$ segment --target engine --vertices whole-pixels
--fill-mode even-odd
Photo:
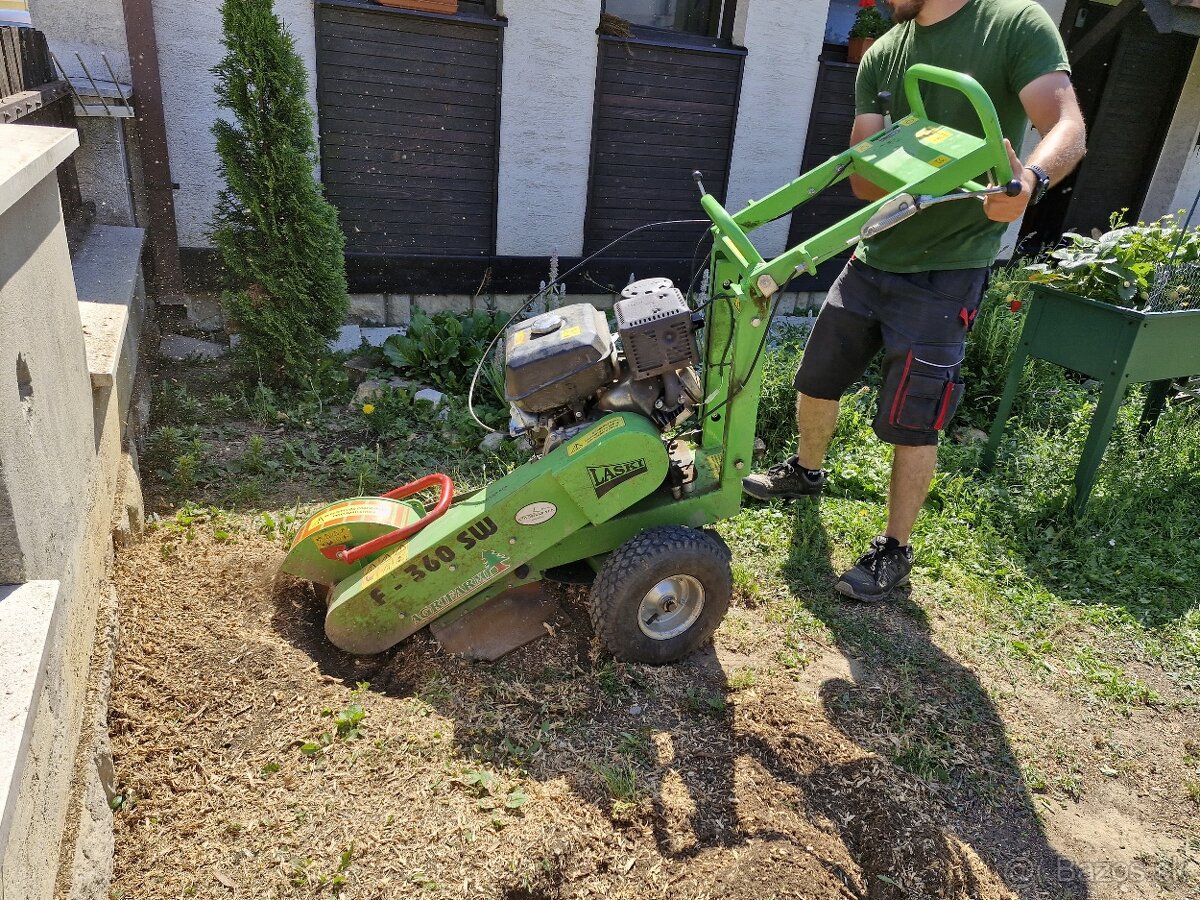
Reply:
[[[699,326],[681,293],[668,278],[652,278],[628,284],[614,307],[618,333],[611,334],[605,314],[590,304],[573,304],[521,322],[510,331],[506,339],[505,392],[512,410],[511,432],[527,435],[544,454],[607,413],[634,412],[655,422],[664,431],[685,421],[702,401],[702,385],[695,369],[699,362],[695,332]]]

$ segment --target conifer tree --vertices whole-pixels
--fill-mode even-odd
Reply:
[[[344,237],[339,228],[336,210],[327,202],[313,174],[317,158],[306,72],[289,32],[274,13],[271,0],[223,0],[222,13],[226,56],[214,69],[219,105],[230,112],[234,121],[218,120],[213,126],[224,184],[216,209],[213,238],[236,285],[223,296],[224,308],[241,332],[238,356],[264,379],[279,384],[299,384],[326,352],[327,342],[336,335],[349,307],[344,265]]]

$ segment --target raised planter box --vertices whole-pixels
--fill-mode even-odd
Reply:
[[[1200,309],[1151,312],[1129,309],[1075,295],[1044,285],[1035,285],[1030,296],[1030,310],[1011,364],[1006,385],[983,459],[985,469],[992,465],[1020,380],[1025,361],[1033,356],[1089,376],[1104,384],[1075,477],[1075,512],[1084,511],[1124,393],[1130,383],[1166,382],[1171,379],[1200,374]],[[1160,392],[1153,392],[1147,404],[1147,422],[1158,416],[1155,401]]]

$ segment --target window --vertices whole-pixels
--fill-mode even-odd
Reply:
[[[848,34],[851,27],[859,10],[859,0],[831,0],[826,24],[824,41],[828,44],[846,45],[849,39]],[[877,2],[876,6],[885,19],[890,19],[890,10],[885,3]]]
[[[723,22],[732,11],[734,0],[604,0],[604,12],[624,19],[633,25],[709,37],[723,36]]]

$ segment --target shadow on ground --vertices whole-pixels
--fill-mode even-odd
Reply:
[[[832,588],[838,576],[831,566],[831,548],[814,502],[796,505],[792,551],[784,570],[794,595],[831,631],[838,650],[848,658],[854,679],[832,678],[820,686],[820,697],[829,721],[864,750],[886,758],[928,784],[949,829],[971,847],[1022,898],[1062,897],[1085,898],[1091,894],[1084,872],[1050,845],[997,711],[975,674],[933,643],[927,615],[904,588],[886,605],[842,603]],[[819,791],[829,805],[841,800]],[[836,780],[828,776],[815,783]]]
[[[974,852],[996,866],[1009,865],[1008,884],[1030,898],[1038,871],[1063,867],[1040,834],[1023,826],[1033,820],[1027,796],[1014,789],[989,798],[1006,824],[987,828],[982,806],[963,786],[947,785],[982,814],[974,831],[953,820],[962,840],[942,827],[940,805],[948,799],[884,761],[889,751],[862,733],[859,718],[865,707],[878,707],[877,686],[895,679],[897,660],[858,664],[865,674],[856,684],[833,679],[821,687],[821,710],[794,684],[777,678],[749,690],[731,688],[725,651],[708,649],[675,666],[655,668],[622,664],[596,654],[581,595],[565,588],[553,634],[490,665],[448,657],[423,633],[382,656],[366,659],[343,654],[324,639],[323,608],[308,585],[284,581],[275,591],[271,625],[282,638],[308,655],[322,674],[350,687],[369,681],[371,692],[391,698],[423,700],[454,722],[456,746],[466,765],[521,772],[544,784],[564,778],[572,793],[608,819],[607,836],[626,854],[644,853],[672,879],[665,896],[818,896],[896,900],[906,897],[1000,898],[1009,894]],[[903,638],[905,659],[921,660],[920,677],[932,680],[918,724],[923,734],[938,725],[955,735],[964,708],[980,721],[971,737],[1004,746],[1003,731],[973,676],[939,654],[920,625],[912,623],[911,610],[890,617],[885,631]],[[582,877],[622,877],[618,858],[600,847],[593,862],[564,865],[533,884],[514,886],[502,897],[561,897]],[[832,615],[829,607],[813,602],[849,657],[865,655],[855,635],[878,626],[872,615]],[[811,542],[791,562],[818,574],[829,570],[827,550],[801,514],[797,536]],[[883,722],[902,736],[913,726],[885,712]],[[1012,869],[1023,852],[1030,871]],[[1021,827],[1011,826],[1015,806]]]

